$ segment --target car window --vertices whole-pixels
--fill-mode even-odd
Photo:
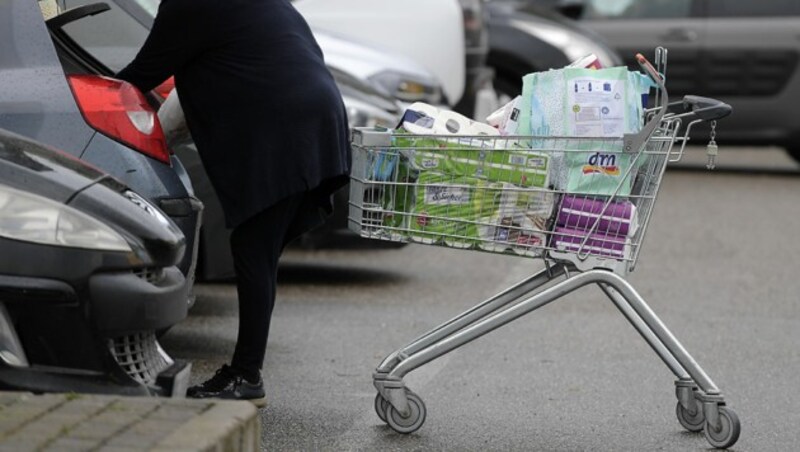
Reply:
[[[582,19],[626,19],[649,18],[679,18],[691,16],[693,0],[588,0],[585,5],[584,11],[582,15]]]
[[[62,28],[64,32],[86,51],[114,72],[118,72],[134,59],[139,49],[145,41],[149,32],[147,28],[113,2],[106,2],[111,8],[110,10],[69,23]],[[70,8],[98,2],[95,0],[67,0],[66,5]]]
[[[708,15],[711,17],[777,17],[790,15],[795,16],[800,16],[800,1],[796,0],[760,0],[757,2],[725,0],[709,0],[708,5]]]

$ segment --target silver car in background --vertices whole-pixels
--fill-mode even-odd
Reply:
[[[581,22],[601,35],[632,65],[636,52],[650,52],[659,44],[669,49],[668,82],[671,98],[697,92],[719,99],[733,106],[736,112],[720,125],[722,142],[736,144],[777,145],[784,147],[793,158],[800,163],[800,122],[797,118],[798,100],[800,96],[800,0],[669,0],[584,0]],[[707,126],[692,135],[704,142],[709,138]]]

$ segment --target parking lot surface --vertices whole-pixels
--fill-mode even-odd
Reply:
[[[269,406],[261,411],[262,447],[267,450],[668,450],[706,450],[709,446],[701,434],[686,433],[675,419],[673,376],[596,286],[586,287],[414,371],[405,380],[427,405],[428,417],[419,432],[399,435],[379,420],[373,409],[372,371],[386,355],[433,327],[541,268],[538,260],[417,245],[396,249],[372,249],[354,245],[347,249],[288,252],[282,262],[278,297],[264,371]],[[720,388],[742,423],[742,435],[732,450],[794,451],[800,438],[800,395],[796,389],[800,368],[800,312],[796,233],[800,228],[800,170],[778,149],[722,149],[717,172],[704,171],[705,155],[695,149],[667,173],[637,269],[627,278]],[[230,356],[236,337],[236,296],[233,284],[203,284],[197,288],[198,300],[189,317],[163,337],[163,345],[172,356],[194,361],[194,381],[205,379]]]

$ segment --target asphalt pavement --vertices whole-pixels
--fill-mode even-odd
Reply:
[[[541,268],[539,260],[419,245],[376,250],[354,244],[347,249],[288,252],[281,263],[278,297],[264,371],[269,405],[261,411],[263,450],[361,450],[690,451],[710,448],[703,435],[685,432],[675,418],[674,376],[596,286],[588,286],[412,372],[405,380],[427,405],[427,421],[417,433],[401,436],[382,423],[373,411],[372,371],[387,354],[424,332]],[[742,421],[742,433],[735,451],[794,451],[800,443],[800,280],[797,273],[799,246],[795,235],[800,229],[800,168],[777,149],[722,150],[715,173],[702,170],[706,158],[695,149],[666,175],[637,269],[627,278],[715,382]],[[197,289],[198,299],[188,318],[163,337],[163,345],[173,356],[194,361],[193,380],[205,379],[230,356],[236,337],[236,293],[232,284],[201,284]]]

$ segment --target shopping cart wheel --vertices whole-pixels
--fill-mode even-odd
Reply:
[[[383,422],[387,422],[386,415],[387,407],[389,406],[389,402],[379,393],[375,396],[374,407],[377,415]]]
[[[719,426],[711,426],[707,422],[704,430],[705,436],[709,443],[716,448],[725,449],[735,444],[739,436],[741,427],[738,417],[733,411],[723,406],[719,406]]]
[[[424,423],[426,416],[426,407],[420,397],[411,391],[407,391],[406,394],[410,409],[410,416],[404,417],[389,403],[386,409],[386,421],[391,428],[397,432],[405,434],[411,433],[419,429]]]
[[[705,425],[705,419],[703,411],[702,403],[693,398],[695,406],[695,412],[691,413],[683,407],[680,402],[677,403],[676,412],[678,420],[685,429],[691,432],[701,432]]]

